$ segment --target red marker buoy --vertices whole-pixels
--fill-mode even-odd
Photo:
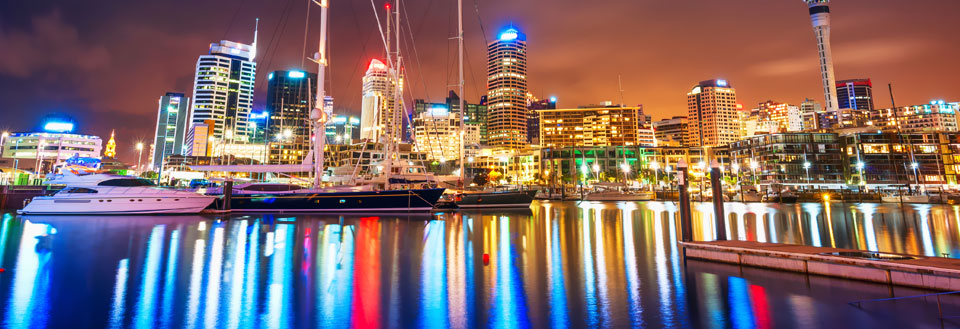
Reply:
[[[482,257],[483,262],[485,265],[489,263],[489,254],[484,253]]]

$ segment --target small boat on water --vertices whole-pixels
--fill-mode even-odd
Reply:
[[[637,192],[629,191],[598,191],[590,193],[585,196],[584,200],[589,201],[649,201],[654,199],[654,193],[645,191],[635,191]]]
[[[880,200],[884,203],[931,203],[931,198],[927,195],[883,195]]]
[[[23,209],[19,210],[17,214],[30,215],[78,215],[149,214],[190,214],[199,213],[213,203],[216,197],[185,191],[157,188],[152,181],[136,177],[105,174],[76,175],[68,173],[47,182],[53,185],[65,185],[67,186],[53,195],[36,197],[29,201]]]
[[[277,184],[242,184],[234,189],[230,204],[231,211],[240,212],[405,212],[429,211],[434,208],[445,189],[441,188],[414,189],[398,190],[371,190],[363,187],[355,188],[299,188],[295,185]]]
[[[537,194],[537,190],[523,190],[521,191],[489,191],[467,192],[458,193],[455,198],[455,202],[459,208],[508,208],[529,207]]]

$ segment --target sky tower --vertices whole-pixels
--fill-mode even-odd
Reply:
[[[830,41],[830,12],[828,4],[830,0],[804,0],[808,5],[813,27],[817,40],[821,71],[821,76],[825,97],[825,110],[838,114],[838,121],[842,126],[842,121],[840,117],[837,99],[837,93]]]

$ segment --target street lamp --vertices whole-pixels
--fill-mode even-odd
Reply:
[[[660,167],[659,163],[656,161],[654,161],[650,163],[650,169],[652,169],[654,171],[655,175],[655,182],[658,186],[659,184],[659,180],[658,171]]]
[[[592,167],[593,171],[595,172],[595,176],[598,182],[600,182],[599,172],[600,170],[600,166],[596,163],[594,163]]]
[[[865,164],[861,161],[858,161],[856,165],[857,170],[858,168],[859,176],[860,176],[859,179],[860,180],[859,185],[865,185],[865,181],[863,175],[863,169],[865,168]]]
[[[2,132],[4,133],[0,134],[0,153],[1,155],[4,149],[6,139],[10,136],[9,132]]]
[[[627,183],[629,173],[631,168],[630,167],[628,163],[625,162],[621,164],[621,169],[624,174],[624,176],[623,182],[625,186]]]
[[[143,144],[142,142],[138,142],[136,145],[136,149],[138,150],[138,159],[137,170],[141,172],[142,172],[141,164],[142,156]]]
[[[811,163],[807,161],[808,162],[804,162],[803,167],[805,169],[806,173],[806,177],[808,185],[810,184],[810,181],[809,170],[811,166]]]

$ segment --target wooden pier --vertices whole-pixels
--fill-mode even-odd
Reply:
[[[960,259],[888,253],[881,253],[858,250],[743,241],[715,241],[711,242],[685,242],[681,244],[687,258],[748,266],[775,269],[807,274],[842,278],[934,290],[949,291],[960,291]]]

